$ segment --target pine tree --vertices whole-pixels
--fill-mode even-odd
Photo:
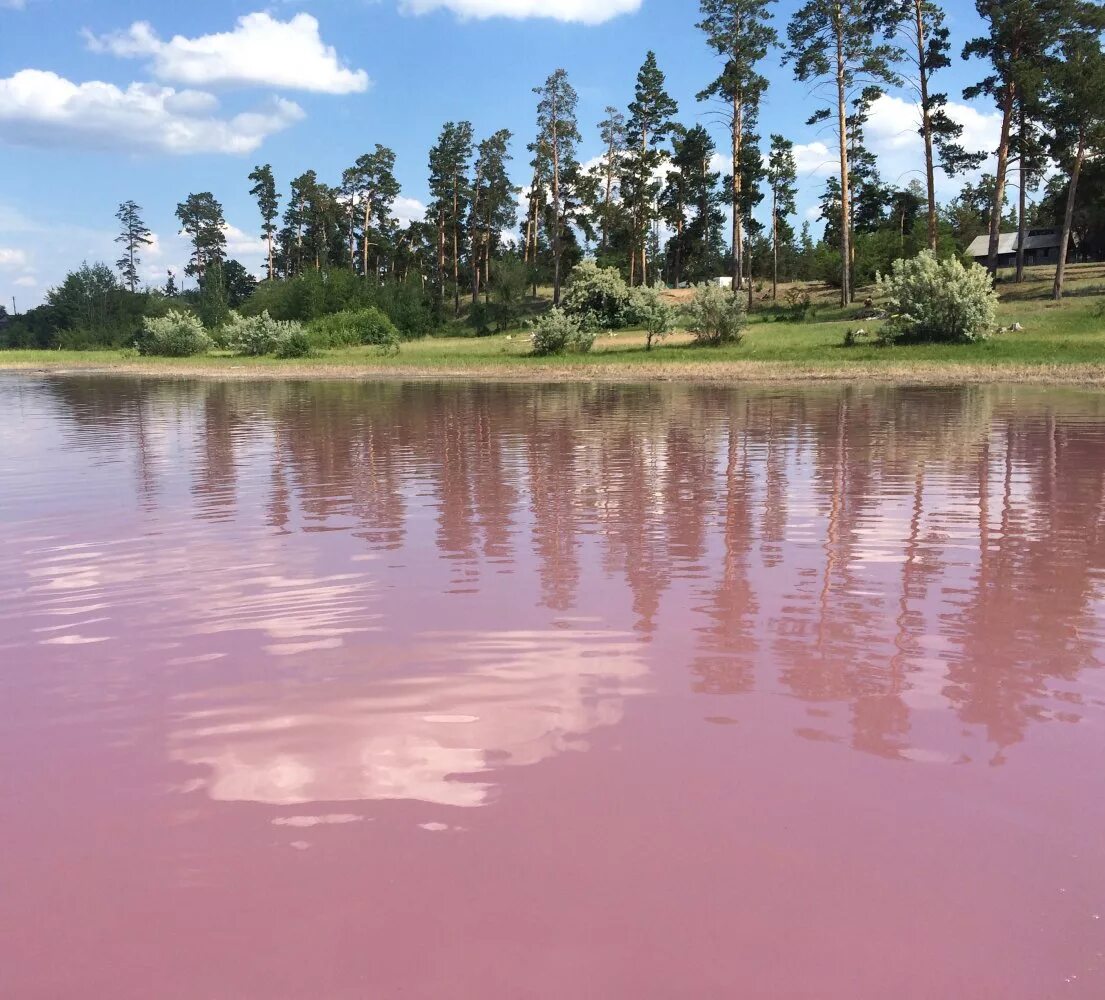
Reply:
[[[469,257],[472,274],[472,303],[477,303],[481,285],[489,285],[492,256],[501,239],[501,232],[515,220],[515,199],[518,189],[511,183],[507,171],[507,164],[510,160],[509,145],[513,134],[504,128],[481,142],[478,147],[469,224],[470,248]]]
[[[602,161],[600,166],[603,181],[602,204],[600,218],[600,255],[605,255],[609,247],[611,231],[614,223],[614,200],[623,157],[626,150],[626,118],[619,110],[608,105],[605,111],[606,117],[599,124],[600,134],[604,150]]]
[[[735,289],[739,289],[743,280],[742,257],[743,247],[742,218],[738,208],[742,200],[742,171],[734,167],[741,162],[743,145],[756,128],[761,103],[768,84],[759,68],[771,48],[778,44],[778,35],[773,25],[772,0],[700,0],[701,21],[697,27],[706,34],[709,45],[723,60],[723,71],[698,97],[699,101],[715,100],[731,136],[731,155],[734,168],[730,177],[730,203],[733,207],[732,222],[732,273]]]
[[[627,205],[631,226],[629,280],[631,285],[636,283],[637,265],[639,260],[641,283],[648,284],[648,254],[647,238],[653,223],[658,217],[657,200],[661,185],[656,175],[664,160],[661,148],[675,127],[673,117],[677,111],[677,104],[666,92],[664,75],[658,66],[655,53],[649,51],[638,74],[634,101],[630,104],[627,131],[630,142],[624,159],[625,167],[622,183],[622,193]]]
[[[771,230],[773,263],[772,270],[772,300],[777,301],[778,291],[780,231],[781,225],[786,225],[786,219],[797,212],[797,165],[794,153],[794,143],[775,133],[771,138],[767,172],[767,180],[770,186],[772,195]]]
[[[901,9],[890,6],[886,0],[808,0],[794,15],[788,27],[787,61],[792,62],[797,80],[814,84],[813,94],[823,93],[827,105],[810,118],[810,125],[835,119],[840,159],[839,179],[841,254],[842,258],[841,291],[842,303],[846,305],[852,301],[852,212],[848,114],[848,99],[858,90],[871,92],[882,85],[897,85],[900,81],[894,67],[902,57],[901,51],[887,41],[900,24]]]
[[[899,23],[905,58],[910,67],[909,82],[915,92],[919,104],[920,122],[919,133],[924,143],[929,248],[936,252],[938,235],[938,212],[935,172],[938,165],[949,177],[976,168],[985,160],[985,153],[969,153],[962,147],[963,126],[951,118],[947,111],[948,95],[934,90],[934,74],[952,65],[950,55],[950,34],[945,24],[945,11],[933,0],[904,0],[904,7]]]
[[[439,303],[443,303],[446,277],[450,272],[452,277],[454,318],[460,314],[460,263],[462,247],[466,244],[466,224],[471,198],[471,183],[468,173],[472,156],[473,128],[470,122],[448,122],[443,128],[437,143],[430,151],[429,166],[430,172],[429,187],[433,199],[429,214],[437,224],[437,286]]]
[[[564,182],[577,167],[577,150],[580,137],[576,112],[578,96],[568,80],[566,70],[557,69],[542,86],[533,90],[539,96],[538,113],[538,136],[532,148],[535,154],[535,176],[538,180],[537,191],[543,174],[548,176],[552,210],[551,243],[553,274],[553,304],[558,305],[560,301],[567,207],[568,186]],[[535,258],[537,225],[535,217]],[[535,201],[535,211],[540,205]]]
[[[121,225],[120,235],[116,237],[115,242],[123,246],[123,254],[116,264],[124,283],[132,293],[136,292],[138,280],[138,268],[141,248],[153,244],[152,234],[141,218],[141,208],[132,199],[120,204],[116,217]]]
[[[671,283],[677,287],[684,281],[696,283],[714,276],[723,252],[721,233],[724,216],[721,211],[722,197],[719,189],[720,173],[711,168],[717,150],[708,132],[700,125],[688,130],[679,129],[673,141],[673,155],[660,201],[664,221],[674,234],[667,246],[667,268]]]
[[[1010,157],[1017,120],[1018,102],[1035,73],[1036,65],[1051,52],[1056,41],[1064,0],[976,0],[976,10],[989,29],[988,33],[969,42],[963,50],[963,58],[980,58],[990,63],[990,72],[978,83],[964,90],[964,98],[971,100],[986,95],[996,102],[1002,121],[989,226],[988,268],[993,275],[997,270],[999,245]]]
[[[376,143],[374,152],[362,155],[343,175],[342,196],[346,201],[347,249],[350,267],[355,271],[359,260],[362,277],[369,274],[369,250],[375,247],[378,256],[384,233],[388,227],[395,201],[401,190],[394,173],[396,154],[389,148]]]
[[[275,276],[274,239],[277,229],[276,222],[279,210],[279,198],[271,165],[256,166],[247,178],[255,184],[250,193],[257,202],[262,221],[261,234],[266,241],[268,280],[273,281]]]
[[[184,272],[200,280],[210,265],[216,262],[220,264],[226,259],[226,242],[225,221],[222,206],[209,191],[196,194],[190,194],[186,200],[177,206],[176,215],[181,225],[181,232],[189,237],[192,243],[192,254]]]
[[[1069,13],[1061,38],[1061,59],[1051,72],[1046,94],[1046,119],[1051,136],[1050,155],[1067,173],[1067,190],[1058,260],[1053,287],[1053,297],[1057,302],[1063,297],[1066,266],[1081,175],[1087,158],[1105,153],[1105,54],[1102,50],[1101,37],[1103,14],[1101,7],[1091,3],[1077,3]]]

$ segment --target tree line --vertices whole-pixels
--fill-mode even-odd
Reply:
[[[523,188],[511,177],[515,136],[506,128],[478,138],[470,121],[446,122],[427,156],[429,200],[423,219],[399,221],[395,151],[378,143],[329,184],[312,169],[290,180],[283,194],[270,164],[259,165],[249,174],[266,252],[265,280],[273,284],[341,270],[372,283],[412,286],[439,323],[461,316],[464,298],[475,308],[499,286],[551,284],[554,305],[571,268],[586,256],[620,271],[630,285],[693,284],[725,274],[751,299],[758,280],[770,280],[773,299],[781,279],[821,279],[840,287],[842,305],[892,261],[928,247],[944,257],[961,252],[974,237],[988,236],[988,269],[996,273],[1003,228],[1062,223],[1062,249],[1053,294],[1062,296],[1065,262],[1073,242],[1085,253],[1102,227],[1078,200],[1084,174],[1100,188],[1096,159],[1105,147],[1105,60],[1102,53],[1103,7],[1093,0],[975,0],[985,31],[959,54],[980,64],[984,75],[963,96],[990,101],[1001,116],[1000,145],[986,154],[966,149],[940,80],[954,59],[944,8],[932,0],[807,0],[780,30],[771,0],[701,0],[698,27],[716,58],[718,73],[697,95],[699,115],[724,126],[727,139],[723,158],[706,126],[683,121],[654,52],[646,53],[627,108],[608,107],[597,127],[603,150],[594,163],[582,164],[578,96],[565,69],[557,69],[535,90],[536,112]],[[832,133],[839,164],[820,198],[824,235],[815,242],[808,223],[796,230],[798,168],[793,140],[759,130],[770,58],[782,58],[816,109],[807,123]],[[187,267],[206,321],[216,322],[251,291],[252,278],[228,255],[224,209],[211,192],[199,192],[177,205],[176,216],[191,246]],[[903,187],[884,180],[864,135],[873,106],[888,89],[906,87],[915,97],[922,154],[918,179]],[[138,206],[130,200],[119,208],[121,255],[116,265],[123,287],[137,295],[142,254],[152,239]],[[976,170],[993,153],[996,167],[944,206],[936,198],[937,171],[953,176]],[[1044,183],[1050,163],[1060,167],[1034,205],[1027,197]],[[1026,265],[1023,237],[1016,266],[1019,281]],[[179,295],[174,275],[160,294]],[[1008,201],[1015,180],[1017,204]]]

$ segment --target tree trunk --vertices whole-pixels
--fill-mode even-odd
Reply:
[[[916,40],[918,53],[919,81],[922,111],[922,128],[925,150],[925,167],[928,204],[927,208],[929,248],[935,253],[938,246],[938,225],[935,177],[934,143],[929,94],[929,74],[925,64],[925,47],[926,43],[923,14],[925,0],[914,0],[916,31]]]
[[[851,245],[850,172],[847,121],[847,86],[844,47],[843,24],[839,22],[836,26],[836,54],[841,183],[841,203],[842,281],[841,296],[842,306],[847,307],[851,301]]]
[[[553,260],[553,305],[558,307],[560,302],[561,266],[561,226],[560,203],[560,164],[558,130],[556,125],[558,108],[554,107],[552,118],[553,122],[551,147],[553,160],[553,231],[552,238]]]
[[[453,182],[452,248],[453,282],[454,318],[459,317],[460,309],[459,280],[459,178],[456,169],[454,169]]]
[[[362,275],[367,278],[368,270],[368,255],[370,224],[372,207],[372,197],[366,197],[365,202],[365,206],[363,228],[364,226],[362,253]]]
[[[614,169],[614,146],[612,142],[607,152],[605,200],[604,204],[602,226],[602,231],[600,251],[605,255],[608,245],[610,214],[610,207],[612,200]]]
[[[1078,186],[1085,156],[1085,134],[1083,130],[1080,134],[1075,162],[1072,169],[1062,231],[1052,297],[1056,301],[1060,301],[1063,296],[1066,264],[1076,202]]]
[[[355,204],[354,193],[351,191],[349,202],[349,217],[348,234],[347,238],[348,242],[348,250],[350,266],[351,271],[355,273],[356,269],[356,260],[357,256],[356,251],[355,228]]]
[[[998,151],[994,198],[991,209],[987,267],[992,276],[997,274],[1002,217],[1008,168],[1010,140],[1015,91],[1013,83],[1005,85],[1005,95],[1003,99],[1001,136]]]
[[[732,253],[734,291],[741,289],[743,271],[742,262],[743,243],[742,220],[740,212],[740,204],[742,193],[742,180],[740,168],[740,162],[743,144],[743,108],[742,95],[739,91],[733,95],[732,122],[732,144],[733,164],[732,187],[733,210],[732,231],[733,246]]]
[[[678,209],[676,244],[676,250],[675,254],[673,282],[675,288],[678,289],[680,285],[682,266],[683,224],[683,206],[679,204]]]
[[[772,292],[772,301],[777,302],[778,278],[778,206],[777,189],[773,184],[772,195],[772,233],[773,255]]]
[[[1016,263],[1016,272],[1015,283],[1023,283],[1025,266],[1027,230],[1027,186],[1028,168],[1026,156],[1026,117],[1022,99],[1021,103],[1019,125],[1020,130],[1019,143],[1019,159],[1018,166],[1020,187],[1018,201],[1018,245]]]

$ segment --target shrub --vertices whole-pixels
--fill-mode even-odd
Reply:
[[[568,353],[586,353],[591,350],[595,337],[593,331],[585,330],[578,319],[565,313],[562,309],[555,307],[535,321],[532,334],[533,354],[540,356],[547,356]]]
[[[301,358],[309,356],[312,352],[312,345],[307,333],[300,325],[296,324],[281,334],[278,338],[275,346],[274,353],[277,358],[286,359]]]
[[[140,354],[149,356],[186,357],[203,353],[210,349],[212,342],[199,319],[193,315],[172,310],[166,316],[146,318],[142,332],[135,344]]]
[[[812,312],[812,299],[808,290],[797,286],[793,286],[786,291],[784,296],[786,307],[785,317],[789,322],[804,322]]]
[[[617,270],[613,268],[602,268],[592,261],[583,261],[571,271],[562,297],[561,308],[566,315],[576,318],[582,328],[591,330],[619,328],[626,325],[630,299],[630,290]]]
[[[220,337],[229,349],[238,354],[248,356],[259,356],[269,354],[273,352],[280,337],[285,332],[288,325],[272,319],[267,311],[258,316],[244,317],[233,314],[220,333]]]
[[[398,329],[384,313],[375,306],[360,310],[340,312],[317,319],[311,323],[310,330],[312,341],[316,346],[325,348],[370,345],[388,350],[397,349],[400,337]]]
[[[931,251],[924,251],[914,258],[895,261],[889,275],[879,277],[879,284],[886,291],[889,319],[882,328],[881,337],[887,342],[909,341],[918,342],[972,342],[990,337],[995,325],[997,297],[986,269],[976,264],[965,266],[956,259],[939,260]]]
[[[654,340],[662,339],[671,333],[676,321],[676,309],[664,299],[660,291],[656,288],[642,287],[631,290],[626,314],[628,325],[645,330],[646,336],[646,349],[651,350]]]
[[[747,323],[747,313],[742,297],[727,289],[711,284],[704,284],[697,287],[688,307],[688,328],[698,344],[714,346],[725,344],[739,344],[743,338],[743,331]]]

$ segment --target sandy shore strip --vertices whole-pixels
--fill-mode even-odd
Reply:
[[[1052,385],[1105,386],[1105,364],[1008,364],[988,365],[911,362],[853,363],[846,365],[813,365],[751,361],[568,364],[485,363],[468,365],[340,364],[307,360],[260,364],[229,359],[207,361],[159,359],[79,362],[5,361],[0,355],[0,371],[147,376],[163,378],[259,380],[459,380],[534,383],[569,382],[640,383],[651,382],[708,383],[854,381],[946,385],[1001,383]]]

